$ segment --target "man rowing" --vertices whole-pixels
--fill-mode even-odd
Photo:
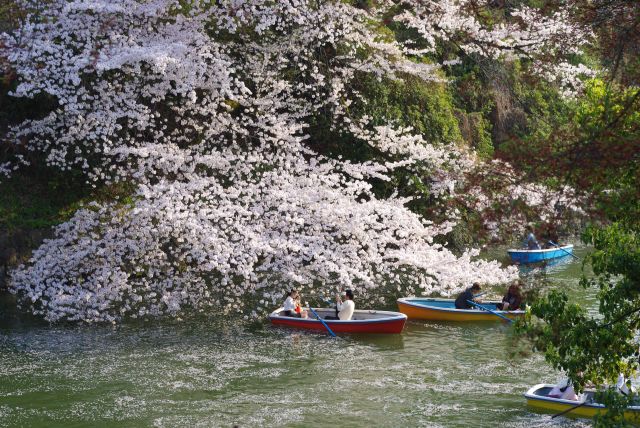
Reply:
[[[476,295],[481,291],[481,287],[479,283],[475,283],[470,287],[468,288],[459,295],[458,296],[455,301],[455,309],[472,309],[473,307],[469,301],[472,301],[480,303],[481,302]]]

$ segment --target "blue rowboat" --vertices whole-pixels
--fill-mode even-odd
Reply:
[[[507,251],[513,262],[524,263],[535,263],[567,256],[570,256],[573,252],[573,245],[567,245],[563,246],[546,249],[533,250],[519,249],[511,249]]]

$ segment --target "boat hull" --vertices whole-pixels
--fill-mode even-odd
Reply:
[[[381,311],[370,311],[358,310],[354,312],[354,318],[364,318],[369,315],[370,319],[356,319],[347,321],[337,320],[324,320],[327,325],[336,333],[375,334],[398,334],[402,332],[407,319],[406,315],[397,312]],[[311,314],[309,318],[305,319],[284,316],[280,315],[281,309],[270,314],[269,319],[273,325],[298,329],[327,332],[325,326]],[[315,309],[323,318],[326,310]]]
[[[558,258],[569,256],[573,253],[573,245],[567,245],[559,248],[555,248],[536,250],[524,250],[512,249],[507,251],[512,261],[525,264],[528,263],[535,263]]]
[[[501,318],[484,310],[472,309],[465,310],[455,309],[454,299],[408,298],[402,298],[397,301],[400,312],[406,315],[409,319],[439,321],[481,322],[488,321],[501,321]],[[495,312],[508,318],[514,319],[524,314],[524,311],[501,311],[496,309]],[[496,302],[487,302],[482,305],[487,306],[494,311]]]
[[[580,401],[565,400],[546,396],[540,392],[542,391],[546,392],[551,389],[553,385],[538,384],[529,389],[524,395],[530,408],[540,411],[557,414],[572,409],[563,416],[569,416],[587,418],[592,418],[599,414],[603,414],[608,411],[603,405],[595,403],[586,404],[576,408]],[[640,422],[640,407],[636,406],[631,406],[625,412],[625,420],[637,423]]]

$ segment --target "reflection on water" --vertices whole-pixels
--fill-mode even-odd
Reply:
[[[544,272],[549,275],[552,275],[560,273],[570,265],[575,263],[575,259],[568,255],[565,256],[545,261],[540,263],[526,264],[522,264],[518,266],[519,271],[521,275],[528,275],[533,273]]]
[[[117,327],[87,326],[50,326],[14,312],[10,297],[0,297],[0,426],[105,426],[115,424],[125,426],[305,426],[480,426],[539,427],[585,426],[589,423],[529,412],[522,395],[532,384],[557,378],[538,354],[512,352],[515,343],[509,327],[501,323],[469,324],[409,322],[402,336],[347,336],[338,341],[324,335],[249,324],[222,318],[203,318],[180,322],[169,321],[131,324]],[[580,262],[548,266],[547,274],[580,301],[592,302],[593,292],[579,288]]]

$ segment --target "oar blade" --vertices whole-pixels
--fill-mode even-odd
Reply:
[[[481,309],[490,313],[511,323],[513,322],[513,320],[494,311],[475,302],[471,300],[467,300],[468,303]]]
[[[337,337],[336,335],[328,325],[316,312],[313,308],[309,307],[310,310],[313,314],[322,324],[332,337]]]

